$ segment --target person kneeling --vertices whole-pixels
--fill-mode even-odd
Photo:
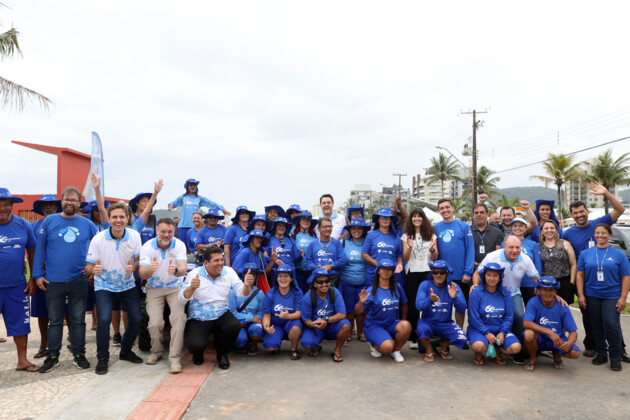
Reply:
[[[318,356],[322,348],[319,344],[323,339],[336,340],[335,351],[330,355],[335,363],[344,362],[341,353],[341,349],[345,341],[351,334],[351,324],[346,318],[346,310],[342,295],[337,289],[331,286],[329,274],[325,268],[316,268],[313,273],[314,280],[310,291],[303,296],[301,307],[302,321],[306,328],[303,333],[301,342],[303,347],[309,349],[309,356],[314,357]]]
[[[416,299],[416,307],[422,315],[417,324],[417,336],[424,343],[426,350],[425,361],[431,363],[435,361],[435,354],[430,340],[433,335],[441,337],[441,357],[445,360],[452,359],[449,348],[450,344],[462,349],[468,340],[464,332],[452,319],[452,310],[453,304],[457,313],[465,313],[466,303],[464,296],[455,283],[446,279],[451,269],[444,260],[438,260],[429,265],[431,269],[432,281],[425,281],[420,285]]]
[[[535,371],[537,351],[552,351],[554,367],[558,369],[564,369],[562,357],[573,359],[579,358],[580,350],[575,344],[578,337],[576,325],[569,308],[564,306],[556,300],[557,289],[561,288],[560,284],[554,277],[541,277],[537,284],[537,295],[528,302],[524,318],[524,343],[530,356],[529,361],[522,368],[529,372]],[[565,331],[569,332],[568,339],[565,335]]]
[[[521,345],[515,335],[510,332],[513,321],[514,311],[511,293],[502,285],[505,268],[496,263],[491,262],[480,268],[481,284],[473,290],[470,296],[468,309],[469,325],[467,332],[470,343],[470,348],[475,352],[473,363],[481,367],[484,363],[484,355],[490,345],[496,346],[496,357],[492,359],[498,366],[505,366],[506,362],[501,358],[501,353],[510,354],[515,354],[521,351]]]
[[[389,260],[378,261],[377,269],[370,293],[364,289],[360,292],[359,301],[355,307],[355,312],[357,316],[364,312],[367,314],[364,326],[364,333],[366,338],[370,343],[371,356],[378,358],[383,354],[389,354],[398,363],[405,362],[400,350],[409,338],[411,331],[411,324],[405,319],[407,315],[407,299],[403,289],[396,281],[394,275],[394,263]],[[401,314],[402,320],[398,318],[399,312],[399,305]]]
[[[233,347],[241,349],[241,353],[246,353],[250,356],[256,356],[258,343],[262,340],[264,333],[262,326],[263,310],[263,303],[264,295],[261,290],[256,287],[256,277],[261,271],[255,264],[247,263],[242,270],[241,276],[243,277],[244,287],[251,288],[251,292],[240,298],[235,291],[230,292],[229,305],[231,313],[238,319],[242,326]]]

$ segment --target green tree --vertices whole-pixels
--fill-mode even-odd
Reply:
[[[580,180],[583,176],[578,164],[573,163],[574,156],[557,155],[550,152],[549,155],[549,159],[543,163],[543,168],[547,174],[543,175],[534,175],[530,176],[530,179],[544,182],[546,188],[551,182],[557,186],[558,209],[562,208],[561,191],[562,185],[569,181]]]
[[[477,186],[478,194],[482,194],[484,193],[488,195],[489,199],[496,197],[499,195],[497,184],[501,178],[494,176],[496,172],[491,170],[485,166],[481,166],[477,173]],[[465,189],[462,196],[467,197],[472,194],[472,189]]]
[[[44,108],[48,110],[49,104],[52,103],[50,99],[34,91],[0,76],[0,107],[16,108],[18,111],[22,111],[27,101],[35,100]],[[11,57],[17,54],[22,55],[18,40],[19,33],[14,27],[9,30],[0,34],[0,59]]]
[[[597,156],[595,164],[591,168],[590,174],[584,176],[584,180],[588,182],[598,182],[603,186],[610,191],[616,186],[625,186],[630,184],[630,153],[626,153],[615,160],[612,156],[612,149],[609,149]],[[609,214],[609,202],[604,197],[604,206],[605,214]]]
[[[427,170],[427,177],[425,178],[425,182],[429,183],[440,180],[441,186],[441,194],[444,198],[444,181],[451,180],[460,181],[461,179],[459,175],[459,167],[458,163],[452,160],[450,156],[447,156],[440,152],[437,158],[432,157],[430,161],[431,165]]]
[[[515,207],[519,206],[520,200],[520,198],[516,198],[510,199],[504,194],[500,192],[500,197],[499,199],[495,201],[491,201],[491,205],[493,208],[498,210],[503,207]]]

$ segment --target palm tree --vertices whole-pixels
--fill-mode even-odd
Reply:
[[[530,179],[544,182],[546,188],[550,183],[554,183],[557,187],[558,208],[562,209],[561,191],[562,185],[569,181],[578,180],[582,177],[582,173],[579,168],[579,164],[574,164],[573,162],[574,156],[557,155],[551,152],[549,154],[549,159],[543,163],[543,167],[547,175],[534,175],[530,176]]]
[[[47,110],[52,101],[46,97],[34,91],[0,76],[0,107],[14,107],[19,111],[23,110],[27,100],[36,100],[41,106]],[[19,32],[14,27],[9,30],[0,34],[0,58],[11,57],[17,53],[21,55],[21,50],[19,46],[18,39]]]
[[[496,201],[492,201],[491,204],[495,209],[499,209],[505,207],[515,207],[519,206],[520,200],[520,198],[516,198],[510,199],[504,194],[500,192],[500,199]]]
[[[440,152],[438,158],[432,157],[430,161],[431,165],[426,171],[427,177],[425,178],[425,182],[429,183],[440,180],[441,186],[441,194],[444,198],[444,182],[448,180],[461,180],[459,173],[459,165],[454,161],[452,161],[450,156],[447,156]]]
[[[497,190],[497,184],[501,179],[500,177],[492,176],[497,173],[491,170],[485,166],[481,166],[477,173],[477,184],[478,194],[488,194],[489,198],[495,197],[499,194]],[[472,193],[472,189],[465,189],[462,196],[467,197]]]
[[[609,149],[597,156],[595,164],[591,168],[590,174],[584,176],[585,181],[590,182],[598,182],[610,191],[614,186],[624,186],[630,184],[630,153],[626,153],[614,160],[612,156],[612,149]],[[605,214],[609,214],[609,202],[604,197],[604,206]]]

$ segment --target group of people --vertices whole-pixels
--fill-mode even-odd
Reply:
[[[272,354],[279,353],[283,339],[290,342],[290,359],[301,359],[300,345],[312,358],[321,355],[323,339],[335,341],[331,359],[338,363],[343,361],[342,349],[354,339],[368,343],[372,357],[390,356],[398,363],[405,361],[400,351],[406,343],[423,353],[426,363],[453,359],[449,346],[473,350],[473,363],[481,367],[488,359],[503,367],[505,353],[531,373],[541,351],[551,352],[554,368],[564,368],[563,358],[592,357],[594,365],[609,362],[612,370],[621,370],[621,361],[629,362],[623,342],[619,314],[624,309],[630,283],[630,267],[624,254],[609,245],[610,227],[624,211],[623,205],[599,183],[589,184],[592,193],[602,195],[614,206],[611,214],[589,222],[586,203],[575,202],[569,206],[576,225],[562,232],[550,201],[538,200],[533,212],[529,202],[521,201],[528,220],[517,216],[514,208],[504,207],[499,211],[500,223],[491,223],[484,197],[473,208],[473,226],[456,219],[450,199],[439,200],[438,209],[443,220],[433,225],[420,207],[408,213],[397,197],[393,208],[382,208],[366,222],[363,207],[353,205],[338,215],[331,194],[320,196],[321,216],[317,219],[294,203],[285,210],[279,205],[268,205],[262,215],[239,205],[228,228],[219,222],[232,214],[216,203],[199,195],[198,180],[186,180],[184,193],[169,204],[169,210],[183,207],[178,223],[169,217],[156,220],[151,213],[163,184],[159,179],[151,193],[139,193],[127,203],[106,204],[99,191],[100,179],[91,177],[97,200],[82,204],[80,190],[67,186],[60,200],[50,194],[35,202],[33,210],[45,217],[32,225],[12,213],[13,204],[22,200],[0,188],[0,260],[6,269],[0,274],[0,309],[18,350],[17,370],[47,372],[58,365],[66,316],[74,365],[85,370],[91,366],[85,355],[85,311],[96,310],[97,374],[108,373],[111,324],[114,329],[115,346],[123,309],[124,335],[118,335],[119,358],[136,364],[144,361],[132,350],[142,320],[140,301],[145,294],[152,351],[144,363],[155,365],[164,356],[164,308],[168,304],[171,329],[168,355],[171,373],[181,372],[181,355],[185,345],[196,364],[203,364],[209,335],[213,334],[219,368],[228,369],[230,349],[256,356],[260,344]],[[46,357],[41,367],[30,362],[26,355],[31,313],[46,322],[39,322],[43,348],[35,357]],[[577,328],[568,306],[577,294],[585,329],[584,352],[577,347]],[[187,261],[190,254],[196,255],[197,267],[189,271]],[[25,275],[25,257],[32,274],[28,280]],[[464,332],[466,312],[469,326]]]

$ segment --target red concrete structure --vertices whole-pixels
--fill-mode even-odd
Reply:
[[[75,186],[81,190],[84,188],[87,177],[90,171],[91,159],[90,155],[71,149],[17,141],[13,140],[12,143],[29,148],[57,156],[57,190],[54,194],[61,200],[61,193],[66,186]],[[41,216],[31,211],[34,201],[40,199],[42,195],[51,193],[50,191],[35,195],[28,195],[20,194],[12,191],[12,194],[20,197],[24,199],[24,203],[16,203],[13,207],[14,212],[30,221],[39,220]],[[105,197],[105,201],[113,203],[121,200],[117,198],[109,197]],[[126,202],[129,200],[122,200]]]

